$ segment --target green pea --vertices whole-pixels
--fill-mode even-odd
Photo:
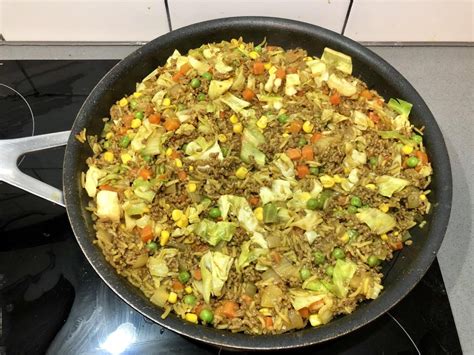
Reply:
[[[178,278],[180,282],[185,283],[189,280],[191,276],[189,272],[187,271],[182,271],[178,274]]]
[[[199,88],[201,84],[201,83],[200,79],[194,78],[191,80],[191,84],[190,84],[192,88]]]
[[[158,247],[157,243],[153,242],[150,242],[146,244],[146,248],[150,251],[153,252],[157,250],[158,248]]]
[[[345,258],[345,254],[344,251],[340,248],[334,248],[334,250],[332,252],[332,257],[336,259],[343,259]]]
[[[369,164],[373,167],[377,166],[378,164],[378,158],[376,157],[370,157],[369,160]]]
[[[212,202],[212,201],[209,197],[205,196],[204,196],[201,201],[201,204],[205,204],[207,206],[211,204]]]
[[[420,144],[421,144],[423,140],[422,136],[415,134],[414,135],[413,134],[411,138],[415,143]]]
[[[103,147],[106,148],[110,148],[111,146],[111,145],[110,141],[106,141],[103,143]]]
[[[142,120],[144,117],[144,116],[143,112],[139,111],[137,112],[136,112],[134,116],[135,116],[136,119],[138,119]]]
[[[375,255],[371,255],[367,260],[368,265],[372,267],[378,266],[380,264],[381,260],[377,257]]]
[[[255,48],[254,46],[254,50],[258,53],[260,53],[262,51],[262,47],[259,45],[258,44]]]
[[[406,161],[407,166],[411,168],[413,168],[417,166],[419,162],[419,159],[417,157],[411,156],[413,157],[409,157]]]
[[[318,199],[314,198],[311,198],[307,201],[306,206],[307,208],[311,210],[315,210],[320,208],[320,203]]]
[[[199,317],[204,323],[212,323],[214,317],[212,311],[208,309],[204,309],[200,312]]]
[[[325,261],[325,256],[322,252],[318,251],[317,251],[313,253],[314,262],[315,264],[320,265],[324,263]]]
[[[151,155],[142,155],[142,159],[147,162],[149,162],[147,163],[151,162],[152,158]]]
[[[278,121],[282,124],[284,124],[288,122],[288,116],[286,114],[282,114],[277,117]]]
[[[123,136],[119,142],[119,146],[122,148],[126,148],[129,145],[131,140],[129,136],[127,135]]]
[[[204,79],[209,81],[212,80],[213,77],[211,73],[207,72],[206,72],[202,74],[202,76]]]
[[[200,93],[197,97],[198,101],[202,101],[206,100],[206,95],[204,93]]]
[[[227,157],[229,153],[229,149],[226,147],[221,147],[221,150],[224,157]]]
[[[302,147],[306,145],[307,144],[307,140],[305,138],[301,137],[298,141],[298,143],[297,143],[299,147]]]
[[[350,201],[351,205],[355,207],[360,207],[362,206],[362,202],[360,198],[357,196],[353,196]]]
[[[216,219],[220,217],[221,217],[221,212],[219,208],[218,207],[214,207],[209,210],[209,217],[214,218],[212,219]]]
[[[359,234],[359,232],[358,231],[353,229],[349,229],[348,231],[347,229],[347,233],[348,235],[350,240],[356,239]]]
[[[319,168],[317,167],[310,167],[310,173],[313,175],[318,175],[319,173]]]
[[[348,206],[347,211],[348,213],[352,214],[356,214],[358,211],[357,207],[350,205],[352,206]]]
[[[194,306],[195,305],[197,300],[195,296],[191,294],[187,294],[189,295],[184,296],[183,300],[185,304],[192,306]]]
[[[334,272],[334,267],[330,265],[328,267],[327,265],[326,271],[325,269],[327,275],[330,276],[332,276]]]
[[[177,106],[177,111],[182,111],[186,109],[186,105],[185,105],[181,103],[180,102]]]
[[[323,210],[326,204],[326,203],[330,196],[330,192],[326,190],[326,191],[321,192],[316,198],[313,198],[307,201],[307,208],[315,210],[316,209]],[[315,200],[310,202],[309,203],[310,200]]]
[[[130,105],[132,109],[134,109],[138,106],[138,102],[134,100],[130,102]]]
[[[306,268],[302,268],[300,271],[300,276],[303,281],[304,281],[311,277],[311,272],[310,270]]]

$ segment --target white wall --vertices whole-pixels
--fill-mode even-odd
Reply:
[[[0,0],[0,7],[4,8],[0,15],[0,21],[3,35],[7,41],[148,41],[168,31],[168,24],[166,12],[163,0],[21,0]]]
[[[164,0],[0,0],[0,31],[7,41],[117,41],[121,42],[148,41],[168,31],[168,22]],[[474,0],[354,0],[345,35],[359,41],[474,41]],[[342,31],[350,0],[240,0],[168,0],[172,27],[177,28],[193,23],[209,19],[232,16],[253,15],[284,17],[316,24],[338,32]]]
[[[474,0],[354,0],[350,16],[346,28],[345,35],[359,41],[428,41],[432,42],[443,41],[474,41],[474,25],[473,21],[474,7]]]
[[[171,23],[173,29],[185,26],[190,24],[196,22],[225,17],[238,16],[263,16],[282,17],[317,24],[321,26],[340,33],[343,27],[344,21],[349,5],[349,0],[276,0],[257,1],[247,0],[168,0],[169,6]]]

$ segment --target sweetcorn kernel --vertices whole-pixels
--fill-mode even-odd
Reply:
[[[320,180],[323,186],[323,187],[328,188],[333,187],[335,184],[334,178],[330,176],[326,175],[324,175],[320,177]]]
[[[240,134],[240,132],[241,134],[243,130],[243,126],[242,123],[238,122],[233,125],[233,129],[234,133]]]
[[[194,170],[194,167],[193,166],[189,166],[188,169],[190,172]]]
[[[383,212],[385,213],[389,211],[389,207],[390,208],[388,204],[383,203],[379,205],[379,209]]]
[[[260,56],[259,55],[257,52],[253,51],[252,50],[249,54],[249,57],[252,59],[256,59]]]
[[[171,104],[171,100],[168,98],[164,98],[162,102],[162,105],[165,106],[170,106]]]
[[[364,186],[366,187],[366,188],[371,190],[375,190],[376,189],[376,185],[371,183],[368,184]]]
[[[177,294],[174,292],[170,292],[168,296],[168,302],[173,304],[177,302]]]
[[[196,191],[197,189],[197,185],[194,183],[189,183],[187,187],[188,191],[188,192],[192,193]]]
[[[188,217],[184,215],[176,222],[176,226],[178,226],[180,228],[184,228],[188,226],[189,220],[188,222]]]
[[[219,134],[218,137],[219,142],[223,143],[227,141],[227,136],[224,134]]]
[[[311,133],[313,130],[314,126],[311,122],[307,121],[306,120],[303,124],[302,128],[305,133]]]
[[[379,237],[384,241],[387,241],[389,238],[387,234],[383,234]]]
[[[183,166],[183,164],[181,160],[179,159],[175,159],[175,166],[179,168],[182,168]]]
[[[196,314],[192,313],[186,313],[185,317],[185,321],[186,320],[189,322],[193,323],[198,324],[198,316]]]
[[[119,102],[119,106],[122,107],[124,107],[128,105],[128,100],[126,98],[122,98]]]
[[[131,122],[131,127],[133,128],[137,128],[141,126],[142,122],[140,119],[133,119]]]
[[[191,294],[193,291],[193,290],[191,286],[187,286],[185,289],[185,291],[187,294]]]
[[[165,246],[168,242],[170,237],[170,233],[167,231],[161,231],[160,236],[160,246]]]
[[[173,152],[173,149],[171,148],[167,148],[166,153],[165,151],[166,156],[171,156]]]
[[[272,64],[270,63],[265,63],[264,66],[265,69],[268,70],[272,67]]]
[[[239,120],[237,116],[236,115],[232,115],[229,119],[231,123],[235,124],[235,123],[239,122]]]
[[[414,148],[410,145],[404,145],[402,148],[402,152],[407,155],[411,154],[413,152]]]
[[[113,137],[113,133],[112,132],[108,132],[105,137],[107,140],[111,139]]]
[[[177,221],[184,215],[183,211],[182,211],[178,209],[174,209],[172,212],[172,216],[171,214],[173,221],[177,222],[175,221]]]
[[[265,116],[261,116],[259,120],[256,123],[257,127],[262,128],[260,129],[265,129],[267,127],[268,123],[268,118]]]
[[[105,152],[103,155],[104,160],[108,162],[113,162],[114,158],[114,154],[113,153],[108,151],[109,152]]]
[[[260,310],[259,308],[259,313],[260,313],[265,316],[271,316],[272,314],[270,309],[268,308],[261,308]]]
[[[334,182],[337,183],[342,183],[343,181],[343,180],[340,176],[336,174],[333,178],[334,178]]]
[[[350,238],[347,232],[345,232],[341,238],[340,238],[343,243],[347,243],[348,242]]]
[[[136,98],[138,98],[142,96],[142,93],[138,92],[134,92],[136,93],[133,93],[133,97]]]
[[[258,207],[254,210],[254,214],[257,219],[257,220],[262,221],[263,221],[263,209],[262,207]]]
[[[419,199],[423,201],[427,200],[427,198],[425,194],[421,194],[419,197]]]
[[[248,169],[242,166],[238,168],[235,173],[236,177],[240,179],[244,179],[247,175],[248,173]]]
[[[127,164],[131,159],[132,161],[132,158],[130,154],[126,153],[125,153],[121,155],[121,159],[123,163],[123,164]]]

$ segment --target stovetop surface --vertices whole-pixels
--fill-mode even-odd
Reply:
[[[223,353],[227,351],[200,344],[164,329],[140,315],[115,295],[98,277],[83,256],[74,238],[64,209],[4,183],[0,183],[0,354],[35,354],[39,353],[62,354],[165,354],[173,352],[202,354]],[[117,61],[105,60],[62,61],[7,61],[0,64],[0,139],[42,134],[70,129],[80,106],[96,83]],[[425,276],[412,292],[387,314],[358,330],[336,340],[300,350],[305,353],[338,354],[461,354],[461,348],[439,266],[436,260]],[[25,172],[60,189],[64,148],[58,148],[28,155],[21,160],[20,168]]]

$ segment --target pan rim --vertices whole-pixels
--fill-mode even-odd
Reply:
[[[91,92],[77,115],[65,153],[63,171],[64,187],[64,196],[69,219],[80,248],[94,269],[104,282],[123,300],[140,313],[156,323],[181,335],[219,347],[243,350],[271,350],[297,348],[324,342],[339,337],[355,330],[376,319],[392,308],[411,291],[424,275],[434,259],[443,239],[448,224],[452,198],[452,178],[449,157],[442,134],[433,116],[424,101],[414,88],[401,74],[382,58],[360,44],[329,30],[314,25],[292,20],[272,17],[231,17],[198,23],[175,30],[155,39],[131,54],[111,69],[101,80]],[[383,302],[378,299],[370,302],[370,305],[357,313],[337,319],[320,328],[308,328],[278,335],[262,335],[256,336],[217,330],[208,327],[192,325],[176,317],[162,320],[156,310],[132,293],[118,274],[112,275],[108,267],[103,267],[106,262],[98,248],[92,245],[86,231],[83,220],[84,213],[79,204],[75,204],[77,188],[68,184],[75,175],[74,162],[76,158],[77,144],[74,137],[83,127],[80,123],[84,122],[88,105],[93,104],[95,96],[107,87],[107,83],[111,77],[120,73],[126,63],[135,61],[147,51],[162,42],[183,38],[197,31],[217,30],[228,27],[244,25],[252,26],[279,26],[336,40],[341,47],[350,47],[375,68],[397,80],[398,84],[404,87],[409,97],[415,97],[420,116],[432,121],[431,132],[441,143],[434,151],[439,160],[437,176],[443,187],[438,192],[440,201],[444,204],[438,208],[429,234],[432,239],[415,259],[409,272],[396,290],[384,291]]]

